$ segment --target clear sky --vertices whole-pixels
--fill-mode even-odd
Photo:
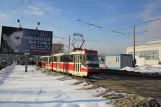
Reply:
[[[35,29],[38,21],[40,22],[39,29],[52,30],[54,35],[54,36],[67,38],[74,33],[79,33],[83,34],[86,41],[83,47],[90,49],[95,49],[99,51],[99,53],[113,53],[124,52],[126,47],[132,45],[132,34],[127,34],[133,32],[133,25],[139,22],[148,20],[152,19],[161,18],[161,0],[24,0],[23,10],[22,7],[22,0],[1,0],[0,7],[0,25],[14,26],[18,27],[17,19],[20,19],[22,27]],[[147,41],[155,39],[161,39],[161,20],[145,24],[136,26],[136,44],[141,44]],[[53,38],[55,43],[61,42],[68,46],[68,41],[65,39]],[[99,28],[77,21],[79,19],[83,21],[94,24],[103,28]],[[122,32],[126,34],[116,33],[112,31]],[[97,40],[99,42],[93,42]]]

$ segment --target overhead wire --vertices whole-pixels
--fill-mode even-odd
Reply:
[[[22,19],[23,21],[23,16],[24,4],[24,0],[22,0]]]
[[[55,38],[67,39],[68,39],[68,38],[56,36],[52,36]]]
[[[129,25],[131,26],[125,27],[122,29],[124,29],[127,28],[125,29],[132,27],[133,27],[133,25]],[[156,2],[158,0],[156,0],[152,2],[152,4]],[[95,29],[96,28],[88,30],[89,31],[91,31]],[[105,27],[109,27],[107,26],[101,26],[104,28]],[[121,29],[123,28],[120,29],[118,30],[122,30]],[[107,18],[109,18],[108,16]],[[133,5],[133,4],[132,3],[132,5]]]
[[[10,12],[7,12],[9,13],[4,16],[0,18],[1,21],[4,17],[5,17],[9,15],[15,10],[16,10],[16,8],[20,6],[22,4],[22,0],[21,2],[16,5],[16,6],[12,8]]]

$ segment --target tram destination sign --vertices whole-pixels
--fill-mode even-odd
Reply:
[[[22,54],[29,53],[31,55],[50,55],[52,50],[52,38],[53,32],[51,31],[40,30],[30,29],[23,28],[23,29],[18,28],[14,27],[10,27],[2,26],[1,41],[1,46],[0,51],[1,53],[10,54]]]

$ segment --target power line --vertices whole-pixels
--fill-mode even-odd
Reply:
[[[159,20],[161,20],[161,18],[156,18],[158,19],[147,20],[149,21],[143,21],[139,23],[135,24],[138,25],[143,24],[154,21]]]
[[[91,26],[94,26],[98,28],[102,28],[102,27],[91,23],[85,22],[79,19],[77,21],[87,24]]]
[[[24,4],[24,0],[22,0],[22,21],[23,19],[23,12]]]
[[[22,4],[22,1],[19,3],[13,8],[11,10],[6,16],[7,16],[13,12],[16,8]],[[5,17],[4,15],[1,19],[0,17],[0,20],[4,19],[2,18]]]
[[[113,32],[125,35],[125,33],[117,31],[113,31]]]
[[[52,36],[55,38],[67,39],[68,39],[68,38],[56,36]]]
[[[86,43],[86,41],[89,42],[98,42],[100,41],[90,40],[84,40]],[[81,41],[83,40],[75,39],[77,41]]]
[[[83,0],[80,0],[80,6],[82,6],[83,2]],[[80,10],[78,13],[78,20],[80,17]]]

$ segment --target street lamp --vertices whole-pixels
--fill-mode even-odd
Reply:
[[[22,28],[20,23],[20,19],[18,19],[17,22],[19,23],[19,27]]]
[[[133,26],[133,67],[135,68],[136,61],[135,56],[135,29],[137,25],[139,25],[147,23],[154,21],[161,20],[161,18],[156,18],[158,19],[149,20],[138,23]]]
[[[36,30],[38,30],[38,25],[39,27],[40,23],[39,21],[37,24]]]

